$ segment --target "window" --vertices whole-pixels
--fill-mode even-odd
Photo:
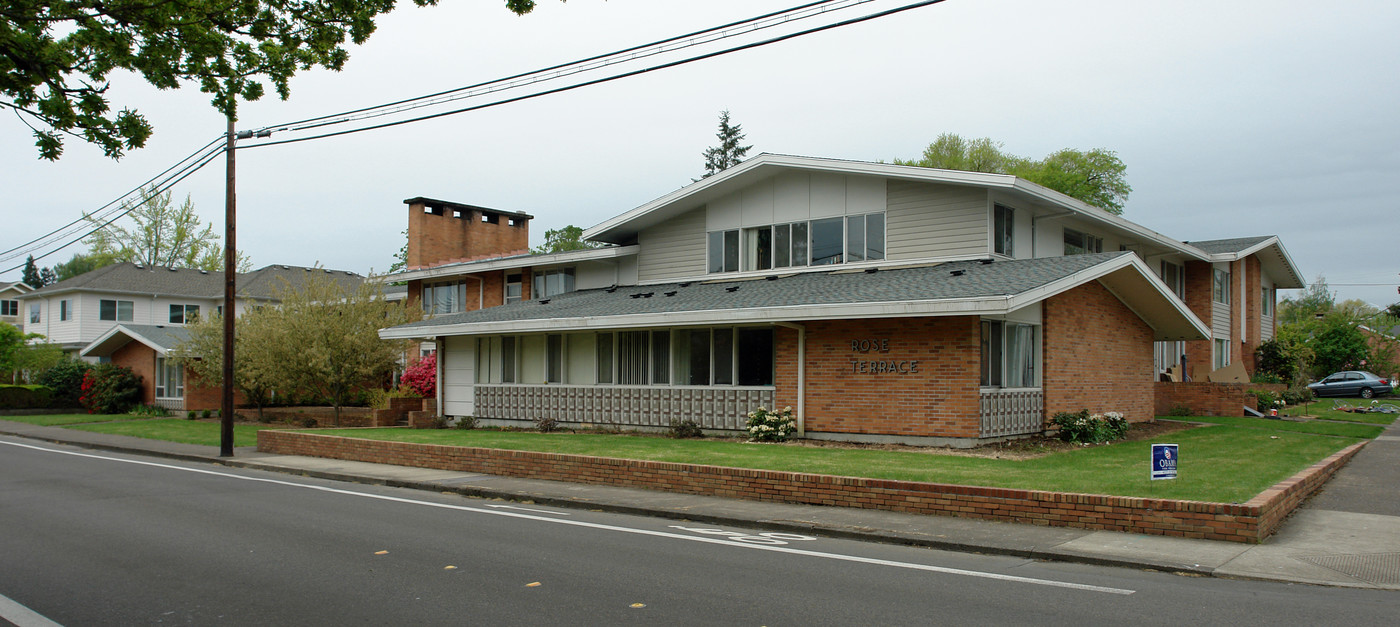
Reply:
[[[544,271],[535,271],[532,280],[532,293],[534,299],[543,299],[570,292],[575,291],[575,277],[573,268],[562,268]]]
[[[517,342],[517,338],[513,336],[501,337],[501,381],[504,383],[516,383]]]
[[[1102,252],[1102,238],[1071,229],[1066,228],[1064,231],[1064,255],[1070,255],[1096,253]]]
[[[734,381],[733,374],[734,348],[734,330],[729,328],[713,329],[713,383],[717,385],[732,385]]]
[[[29,323],[33,324],[37,324],[41,322],[41,305],[38,303],[33,303],[30,305],[29,316]]]
[[[770,327],[624,331],[597,334],[597,380],[599,384],[704,386],[711,385],[741,385],[751,386],[772,385],[774,380],[774,334]]]
[[[1037,347],[1036,326],[984,319],[981,323],[981,362],[980,385],[984,387],[1003,387],[1016,388],[1037,386]]]
[[[679,385],[710,385],[710,353],[711,331],[707,329],[700,330],[679,330],[675,332],[675,373],[674,382]]]
[[[810,265],[826,265],[843,263],[843,218],[831,218],[830,219],[814,220],[810,222]]]
[[[113,300],[103,299],[99,301],[99,319],[105,321],[119,321],[128,322],[133,320],[133,301]]]
[[[739,270],[739,230],[734,230],[709,232],[708,237],[708,273],[730,272]]]
[[[173,324],[179,324],[192,323],[198,318],[200,307],[197,305],[185,305],[173,304],[169,306],[169,322]]]
[[[1274,296],[1272,288],[1267,287],[1262,288],[1261,305],[1261,313],[1265,316],[1273,316],[1273,300]]]
[[[548,334],[546,338],[546,383],[563,383],[564,357],[564,345],[563,336],[559,334]]]
[[[183,376],[183,370],[171,360],[159,356],[156,361],[156,379],[155,398],[173,398],[178,399],[184,397]]]
[[[60,309],[60,321],[67,321],[71,319],[73,314],[71,307],[71,300],[65,299],[59,301]]]
[[[1223,368],[1231,363],[1230,358],[1230,347],[1228,339],[1214,339],[1215,346],[1214,365],[1215,369]]]
[[[1010,256],[1014,256],[1014,209],[1000,204],[995,204],[994,209],[993,232],[993,249],[995,253]]]
[[[425,313],[431,315],[454,313],[465,311],[465,282],[441,282],[432,284],[424,283],[423,290],[422,306]]]
[[[651,383],[656,384],[665,384],[670,382],[670,332],[662,330],[651,332],[651,368],[652,372]]]
[[[19,301],[15,300],[0,300],[0,316],[13,316],[17,317],[19,314]]]
[[[518,273],[507,275],[506,278],[504,301],[507,304],[517,302],[522,300],[522,275]]]
[[[599,384],[609,384],[613,382],[613,361],[614,341],[612,333],[600,333],[596,336],[597,380]]]
[[[1182,267],[1178,265],[1163,261],[1161,265],[1161,274],[1163,282],[1180,298],[1184,300],[1184,273]]]
[[[1225,304],[1230,304],[1230,287],[1231,273],[1227,271],[1218,269],[1214,269],[1213,274],[1213,292],[1212,294],[1214,302]]]
[[[771,328],[739,328],[737,332],[739,349],[737,359],[738,384],[747,386],[772,385],[773,381],[774,349],[773,332]]]
[[[773,267],[774,248],[773,241],[773,226],[745,229],[744,233],[745,243],[744,260],[743,264],[745,270],[766,270]]]
[[[626,385],[639,385],[648,383],[647,374],[647,363],[648,331],[625,331],[618,334],[618,383]]]

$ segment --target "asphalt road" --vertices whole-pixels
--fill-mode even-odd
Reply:
[[[676,521],[473,499],[90,451],[0,436],[0,619],[27,626],[47,619],[63,625],[118,624],[688,624],[761,625],[1009,623],[1060,624],[1391,624],[1400,610],[1400,593],[1189,577],[1136,570],[1034,561],[701,525]]]

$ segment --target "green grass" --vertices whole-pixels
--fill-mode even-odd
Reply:
[[[1305,433],[1367,439],[1376,437],[1385,429],[1381,426],[1366,424],[1351,424],[1321,421],[1295,422],[1262,418],[1242,417],[1182,417],[1164,416],[1156,419],[1168,421],[1200,422],[1237,427],[1259,429],[1271,431]]]
[[[598,456],[889,479],[1071,492],[1240,503],[1350,444],[1356,440],[1307,434],[1214,425],[1170,434],[1163,441],[1180,444],[1181,468],[1177,480],[1150,481],[1149,476],[1150,441],[1137,441],[1079,449],[1027,460],[990,459],[915,452],[754,444],[715,440],[678,440],[627,435],[400,429],[317,430],[326,434],[358,438]]]
[[[1372,413],[1352,413],[1333,410],[1334,399],[1328,398],[1314,401],[1310,404],[1288,408],[1285,413],[1289,416],[1310,415],[1319,420],[1335,421],[1358,422],[1381,425],[1388,425],[1394,422],[1400,414]],[[1340,399],[1354,406],[1369,406],[1371,401],[1360,399]],[[1400,400],[1392,397],[1377,399],[1382,403],[1400,406]]]
[[[14,415],[0,416],[0,420],[24,423],[39,426],[58,426],[87,423],[102,423],[119,421],[144,420],[149,417],[122,414],[49,414],[27,415]]]
[[[216,422],[194,421],[176,418],[74,425],[66,427],[71,429],[199,445],[220,446],[220,424]],[[234,425],[234,446],[239,447],[256,445],[256,434],[260,429],[273,428],[273,425]]]

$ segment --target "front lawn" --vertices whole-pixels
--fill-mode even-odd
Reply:
[[[596,456],[887,479],[1083,493],[1240,503],[1358,440],[1290,432],[1276,432],[1229,426],[1210,426],[1165,435],[1164,442],[1181,445],[1179,479],[1155,481],[1148,479],[1151,441],[1128,441],[1073,450],[1025,460],[991,459],[900,450],[814,447],[795,444],[754,444],[718,439],[684,440],[632,435],[447,430],[379,429],[320,430],[314,432],[356,438]]]
[[[143,420],[149,419],[149,416],[135,416],[127,414],[95,414],[78,413],[74,414],[49,414],[27,415],[12,415],[0,416],[0,420],[24,423],[39,426],[58,426],[87,423],[102,423],[118,421]]]
[[[1381,425],[1388,425],[1393,423],[1400,414],[1376,413],[1357,413],[1345,412],[1333,409],[1334,405],[1334,398],[1316,400],[1308,404],[1288,408],[1285,413],[1289,416],[1311,415],[1318,420],[1358,422]],[[1354,407],[1363,406],[1370,406],[1371,401],[1360,399],[1340,399]],[[1400,407],[1400,399],[1378,401],[1383,404],[1390,404]]]
[[[220,446],[220,425],[218,421],[196,421],[174,418],[157,419],[71,425],[66,427],[71,429],[207,446]],[[278,428],[274,425],[250,424],[235,424],[234,429],[234,447],[256,446],[256,431],[268,428]]]
[[[1385,429],[1381,426],[1366,424],[1350,424],[1317,420],[1302,422],[1246,417],[1181,417],[1167,416],[1156,418],[1163,421],[1199,422],[1272,431],[1306,433],[1368,439],[1376,437]]]

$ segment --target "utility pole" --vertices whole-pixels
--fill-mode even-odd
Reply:
[[[235,181],[235,146],[237,137],[234,118],[231,114],[227,120],[226,153],[225,264],[225,284],[222,320],[223,324],[223,366],[221,407],[220,457],[232,457],[234,449],[233,428],[234,406],[234,344],[235,300],[237,268]]]

